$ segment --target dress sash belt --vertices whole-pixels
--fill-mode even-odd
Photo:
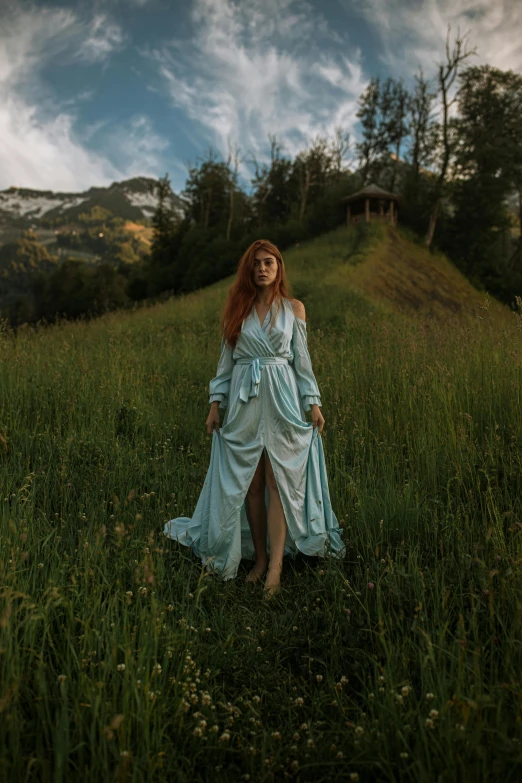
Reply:
[[[250,372],[246,371],[242,381],[239,393],[239,397],[243,402],[247,402],[250,397],[257,397],[259,393],[259,385],[261,377],[261,373],[260,366],[268,364],[276,364],[280,365],[289,364],[288,359],[280,357],[266,357],[262,356],[253,358],[241,359],[236,359],[236,365],[250,365]]]

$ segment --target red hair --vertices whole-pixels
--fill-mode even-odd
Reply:
[[[269,303],[269,307],[277,298],[279,306],[282,297],[287,298],[290,292],[290,285],[287,280],[283,258],[277,246],[265,239],[258,239],[251,244],[241,258],[238,265],[235,279],[229,291],[221,318],[221,328],[224,338],[233,349],[240,334],[243,320],[250,314],[256,298],[257,290],[254,280],[254,267],[255,255],[258,250],[264,250],[276,258],[278,267],[276,279],[272,285],[272,291]]]

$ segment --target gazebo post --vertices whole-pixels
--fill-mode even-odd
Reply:
[[[349,203],[347,204],[346,223],[348,225],[349,225],[351,221],[351,207]]]
[[[392,226],[395,226],[394,207],[394,201],[392,200],[390,200],[390,222]]]
[[[365,221],[368,222],[370,221],[369,199],[370,198],[366,198],[365,201]]]

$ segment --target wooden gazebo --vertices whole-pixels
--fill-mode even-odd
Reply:
[[[346,224],[375,221],[386,222],[393,226],[397,225],[398,206],[399,198],[396,194],[386,191],[378,185],[372,183],[357,192],[342,198],[340,201],[346,204]]]

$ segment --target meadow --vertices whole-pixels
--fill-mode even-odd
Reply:
[[[404,781],[434,783],[522,780],[522,354],[522,317],[480,295],[480,309],[436,318],[396,311],[349,285],[348,267],[362,280],[366,262],[382,246],[382,228],[335,231],[284,254],[289,278],[307,310],[310,355],[322,395],[325,424],[323,439],[333,508],[342,525],[348,552],[343,562],[300,557],[284,566],[281,594],[265,602],[261,585],[246,585],[247,561],[235,580],[224,582],[207,574],[189,550],[163,537],[163,523],[174,516],[191,516],[207,471],[211,442],[204,425],[208,411],[208,386],[219,357],[218,317],[230,279],[193,294],[130,312],[112,313],[92,321],[0,332],[0,780],[30,783],[173,781]]]

